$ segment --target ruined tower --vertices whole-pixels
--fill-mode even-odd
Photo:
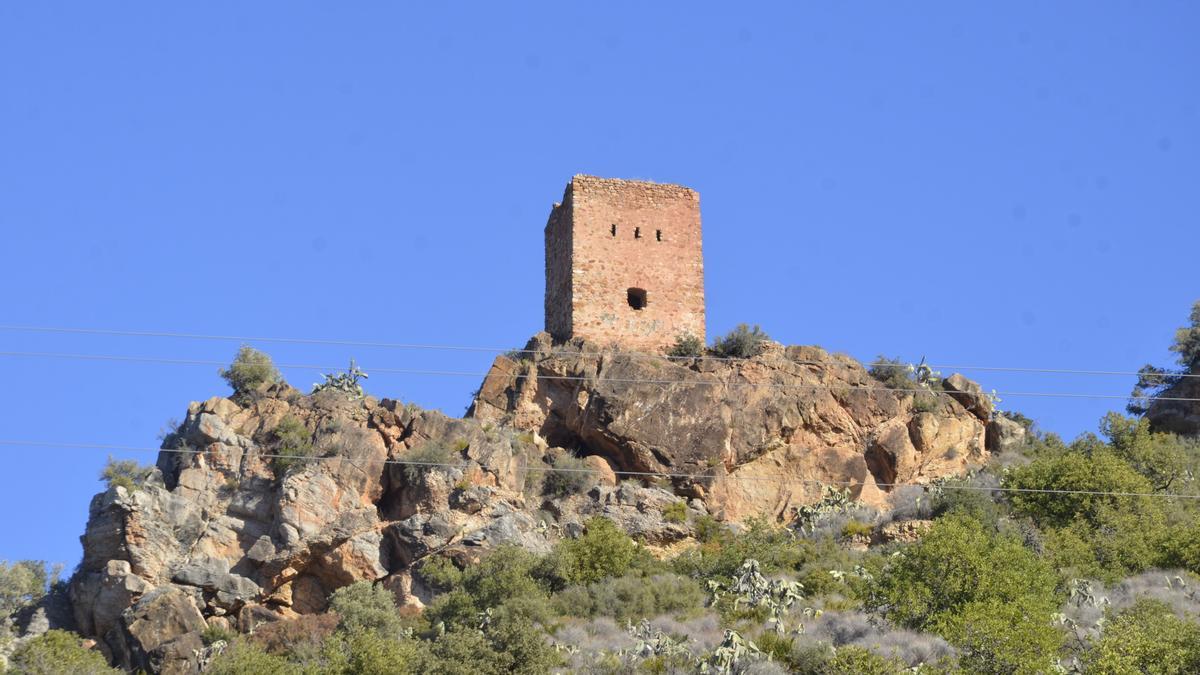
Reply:
[[[545,264],[546,268],[545,329],[559,342],[575,337],[641,351],[656,351],[672,344],[683,333],[705,340],[705,314],[699,193],[684,186],[576,175],[567,186],[561,203],[553,206],[545,231]]]

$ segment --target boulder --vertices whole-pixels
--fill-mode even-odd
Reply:
[[[990,420],[993,409],[993,401],[982,389],[979,385],[960,374],[956,373],[941,381],[946,392],[980,420],[984,422]]]
[[[988,422],[986,434],[986,449],[993,454],[1000,454],[1017,448],[1025,444],[1027,440],[1027,431],[1023,425],[1002,415],[998,415]]]

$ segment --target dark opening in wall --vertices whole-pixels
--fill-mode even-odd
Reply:
[[[655,231],[656,241],[662,242],[662,231],[663,230],[659,229]]]
[[[640,288],[629,288],[627,292],[627,301],[630,307],[636,310],[640,310],[645,308],[647,304],[647,291]]]
[[[640,231],[640,227],[635,227],[635,238],[640,238],[641,236]]]
[[[615,237],[617,234],[617,225],[612,223],[610,233],[611,231],[611,236]]]

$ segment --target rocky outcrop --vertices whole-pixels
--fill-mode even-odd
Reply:
[[[200,637],[208,627],[248,632],[265,623],[323,611],[332,590],[363,579],[379,583],[415,609],[430,597],[413,570],[432,555],[468,564],[491,548],[507,543],[546,553],[559,538],[579,536],[590,516],[608,517],[651,550],[666,555],[689,542],[695,520],[708,515],[736,522],[755,515],[786,521],[794,507],[820,499],[824,485],[848,485],[856,499],[886,507],[894,483],[924,483],[964,471],[985,457],[985,425],[979,402],[930,391],[917,411],[911,393],[888,390],[854,360],[814,348],[772,346],[750,360],[681,359],[604,351],[582,343],[554,346],[541,334],[526,359],[498,358],[464,420],[386,399],[352,400],[334,391],[307,397],[282,384],[237,401],[220,397],[190,404],[185,421],[165,442],[153,474],[134,490],[116,486],[93,498],[83,542],[84,558],[69,587],[74,623],[116,666],[152,672],[195,672],[211,654]],[[544,475],[568,453],[584,459],[570,465],[576,478],[543,490]],[[281,424],[308,438],[312,444],[281,441]],[[312,456],[291,462],[279,455],[298,452]],[[978,394],[965,380],[955,394]]]
[[[893,483],[925,483],[942,476],[961,473],[984,458],[985,430],[991,403],[975,384],[956,374],[951,395],[931,393],[932,411],[914,411],[912,393],[888,390],[853,359],[811,347],[769,346],[761,355],[749,360],[677,359],[608,351],[581,342],[552,346],[547,335],[535,336],[521,359],[498,357],[467,415],[476,419],[535,432],[552,444],[573,449],[577,454],[602,456],[620,472],[669,474],[676,493],[701,500],[711,512],[731,521],[762,514],[783,519],[793,507],[818,500],[824,485],[849,485],[856,498],[874,505],[886,505]]]
[[[1149,420],[1154,430],[1173,433],[1194,438],[1200,437],[1200,372],[1194,372],[1188,377],[1181,377],[1173,384],[1163,390],[1149,402],[1145,416]]]

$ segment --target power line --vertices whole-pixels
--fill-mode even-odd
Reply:
[[[880,483],[875,486],[883,488],[912,487],[910,488],[998,492],[1121,497],[1144,497],[1200,499],[1200,495],[1150,492],[1122,492],[1026,488],[1016,488],[957,485],[934,485],[914,483]],[[168,448],[155,448],[109,444],[56,442],[0,439],[0,446],[46,447],[70,449],[96,449],[123,452],[161,452],[188,455],[218,454],[214,451]],[[342,461],[375,464],[457,469],[467,469],[473,466],[469,463],[432,462],[396,459],[358,459],[342,456],[302,456],[262,453],[254,456],[267,459],[281,458],[298,461]],[[735,474],[693,474],[613,470],[615,475],[646,478],[715,479],[780,482],[777,478],[750,476],[739,476]],[[525,466],[517,471],[549,473],[597,473],[593,469],[546,466]],[[789,479],[784,482],[821,485],[834,485],[852,487],[865,484],[861,481],[847,481],[812,479]]]
[[[519,373],[507,376],[515,379],[526,378],[555,381],[585,381],[594,380],[599,383],[744,387],[790,390],[867,391],[886,391],[896,393],[938,393],[926,388],[896,388],[848,385],[800,384],[769,382],[729,382],[718,380],[649,379],[645,378],[617,378]],[[133,356],[44,352],[0,351],[0,357],[19,358],[45,358],[102,361],[150,363],[170,365],[227,366],[227,362],[211,360],[185,359]],[[1200,402],[1200,397],[1168,397],[1145,394],[1141,396],[1106,394],[1013,391],[993,392],[998,396],[1048,398],[1176,401],[1181,402]],[[498,376],[490,372],[396,368],[369,368],[372,373],[435,376],[455,376],[485,378]],[[277,368],[325,371],[337,371],[342,367],[305,364],[277,363]]]
[[[392,349],[489,353],[538,354],[580,356],[598,356],[610,354],[602,351],[539,350],[478,346],[370,341],[334,339],[228,335],[163,331],[148,331],[16,325],[0,325],[0,331],[167,338],[254,343],[273,343],[380,348]],[[929,364],[930,368],[952,370],[1112,376],[1140,376],[1141,372],[1097,369],[1074,369],[936,364]],[[749,361],[753,357],[679,356],[625,350],[616,353],[628,357],[678,360]],[[863,366],[890,366],[903,367],[904,365],[884,361],[867,363]],[[1169,377],[1200,378],[1200,373],[1178,373]],[[802,365],[821,365],[822,362],[806,361],[792,361]]]

